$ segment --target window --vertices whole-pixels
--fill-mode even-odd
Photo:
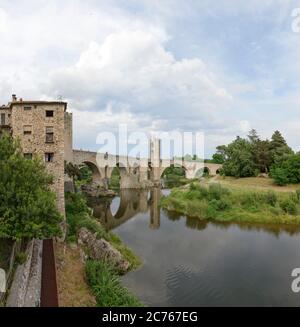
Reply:
[[[54,115],[54,111],[52,110],[46,110],[46,117],[53,117]]]
[[[28,159],[29,160],[33,159],[32,158],[32,153],[24,153],[24,158]]]
[[[45,153],[45,162],[53,162],[54,157],[54,153]]]
[[[32,126],[30,125],[24,125],[23,128],[23,134],[26,135],[31,135],[32,133]]]
[[[30,106],[24,106],[24,110],[31,110],[33,108]]]
[[[5,113],[1,113],[1,125],[5,125]]]
[[[54,141],[54,136],[53,127],[46,127],[46,143],[53,143]]]

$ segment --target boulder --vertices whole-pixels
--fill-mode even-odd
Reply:
[[[117,194],[114,191],[105,189],[99,185],[94,184],[90,184],[88,185],[82,185],[81,188],[82,191],[92,197],[113,197]]]
[[[260,176],[258,177],[263,178],[268,178],[269,177],[267,173],[262,173],[258,175]]]
[[[95,260],[107,260],[113,264],[120,272],[124,273],[129,270],[130,265],[128,261],[124,259],[120,252],[116,249],[107,241],[101,238],[97,238],[97,233],[93,233],[85,228],[81,228],[79,232],[79,242],[86,246],[90,257]]]

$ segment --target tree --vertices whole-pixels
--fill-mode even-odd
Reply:
[[[256,143],[261,140],[260,139],[260,138],[256,130],[254,129],[253,129],[249,132],[248,137],[248,138],[250,142],[255,144]]]
[[[217,163],[223,164],[222,173],[229,176],[243,177],[254,176],[261,172],[268,173],[274,165],[273,173],[275,172],[275,168],[281,168],[281,164],[286,161],[290,157],[294,155],[294,153],[285,140],[279,131],[275,131],[272,136],[271,141],[267,140],[262,140],[255,129],[252,129],[249,133],[246,140],[238,136],[237,136],[236,140],[231,143],[227,146],[223,145],[217,147],[217,151],[213,156],[213,161]],[[278,176],[283,174],[281,170],[278,170]],[[285,179],[281,178],[282,182]]]
[[[294,154],[293,150],[288,146],[286,141],[282,135],[279,131],[275,131],[272,136],[271,138],[269,152],[270,150],[271,162],[276,164],[283,160],[284,160],[290,155]]]
[[[65,160],[65,173],[72,179],[73,183],[75,182],[75,178],[76,178],[80,179],[81,175],[81,172],[78,166],[70,162],[67,163]]]
[[[248,177],[256,175],[256,166],[253,160],[252,149],[252,145],[248,140],[238,137],[237,136],[236,140],[231,143],[225,148],[226,160],[223,165],[222,171],[225,175],[229,176],[242,177]]]
[[[217,151],[212,157],[213,158],[212,161],[213,163],[222,164],[226,161],[226,147],[225,145],[221,145],[216,147]]]
[[[216,154],[213,154],[212,159],[212,163],[221,164],[223,164],[225,160],[222,154],[218,153],[214,153]]]
[[[271,176],[278,185],[285,185],[291,183],[300,183],[300,155],[298,154],[293,154],[295,155],[290,155],[285,158],[285,159],[278,163],[273,165],[271,169]]]
[[[272,161],[269,149],[271,143],[267,140],[259,140],[255,142],[257,143],[256,144],[252,151],[253,157],[254,162],[260,172],[268,173],[270,165],[271,165]]]
[[[37,158],[31,160],[24,158],[19,142],[13,140],[10,136],[5,134],[0,139],[0,238],[11,238],[17,240],[24,238],[32,238],[43,239],[61,235],[61,229],[59,225],[63,218],[56,206],[56,195],[49,189],[52,182],[52,177],[47,174],[44,164]]]
[[[284,146],[287,146],[287,142],[286,141],[282,135],[277,129],[273,134],[271,138],[270,148],[271,150],[277,148]]]

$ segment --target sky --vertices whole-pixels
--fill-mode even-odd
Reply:
[[[129,131],[160,131],[205,132],[205,156],[210,158],[217,145],[228,143],[238,135],[244,137],[251,128],[255,128],[263,138],[270,138],[274,130],[280,130],[293,150],[300,151],[300,20],[292,15],[293,11],[300,6],[300,0],[251,0],[247,1],[229,0],[210,1],[204,0],[87,0],[83,1],[33,0],[0,0],[0,104],[8,103],[13,93],[24,99],[62,99],[67,101],[74,120],[74,147],[98,151],[97,135],[102,132],[116,132],[119,124],[127,124]]]

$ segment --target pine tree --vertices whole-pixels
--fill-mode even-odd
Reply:
[[[283,160],[285,160],[287,156],[294,154],[293,150],[288,146],[286,141],[280,132],[278,130],[273,133],[273,134],[271,138],[270,145],[270,150],[271,162],[274,163],[278,163]]]
[[[280,132],[281,131],[276,130],[273,134],[271,138],[270,147],[271,150],[274,149],[284,146],[287,146],[287,142],[286,141]]]
[[[255,143],[259,141],[260,139],[260,138],[256,130],[254,129],[253,129],[249,132],[248,136],[248,140],[249,139],[251,143]]]

